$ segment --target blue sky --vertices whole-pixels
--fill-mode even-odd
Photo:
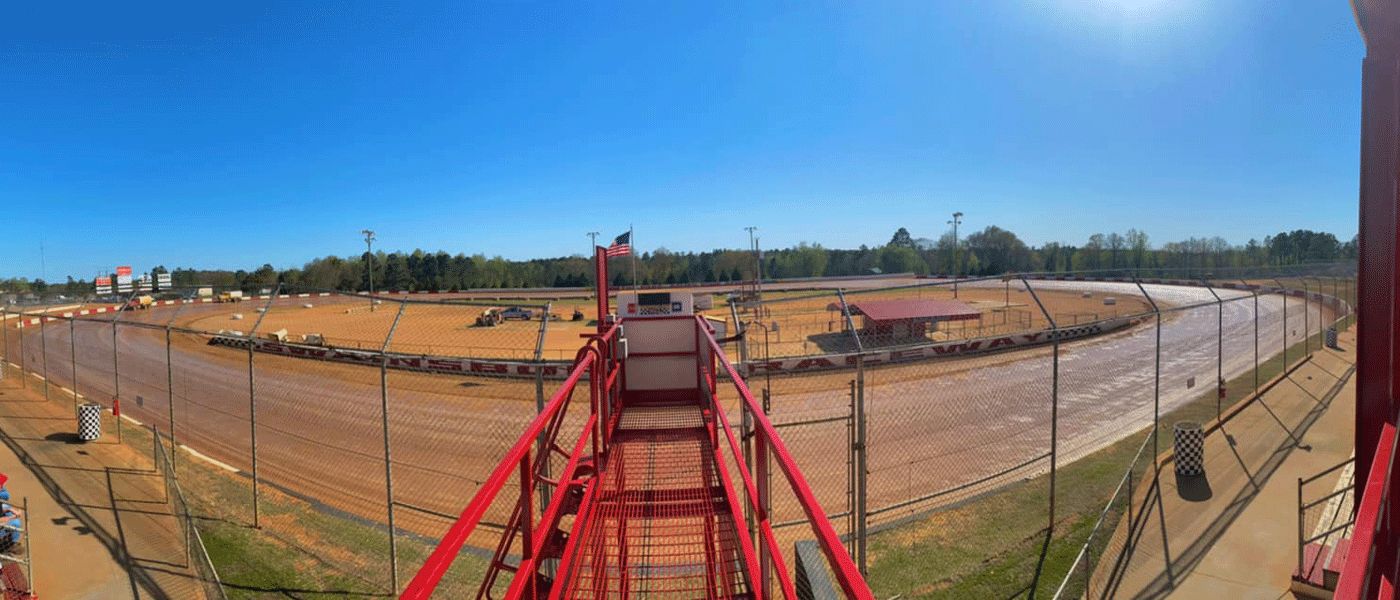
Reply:
[[[884,244],[901,225],[917,237],[938,238],[953,210],[965,212],[963,232],[998,224],[1034,246],[1052,241],[1081,244],[1091,233],[1143,228],[1155,244],[1217,234],[1234,243],[1298,227],[1328,231],[1345,241],[1356,232],[1360,64],[1364,49],[1346,2],[1235,0],[780,1],[759,3],[484,0],[443,4],[325,3],[208,6],[187,2],[135,7],[112,3],[0,7],[0,196],[7,225],[0,236],[0,276],[39,277],[42,242],[46,279],[85,278],[118,265],[217,268],[292,267],[319,256],[360,252],[362,228],[378,231],[378,248],[494,254],[516,259],[584,253],[592,230],[604,241],[634,225],[640,249],[702,250],[748,246],[747,225],[756,225],[764,247],[787,247],[806,240],[834,248]]]

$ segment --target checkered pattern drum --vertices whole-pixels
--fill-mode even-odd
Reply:
[[[1325,343],[1328,348],[1334,349],[1338,349],[1337,331],[1335,327],[1329,327],[1325,332]]]
[[[1174,434],[1174,440],[1175,470],[1178,475],[1187,476],[1201,475],[1204,471],[1203,465],[1204,451],[1204,434],[1199,423],[1191,422],[1180,422],[1175,425]]]
[[[94,403],[84,404],[79,407],[79,428],[78,435],[80,440],[85,441],[93,441],[99,439],[102,433],[101,418],[101,413],[102,407]]]

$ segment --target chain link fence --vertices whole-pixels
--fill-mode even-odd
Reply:
[[[180,538],[185,552],[187,564],[192,566],[205,600],[225,600],[227,597],[196,525],[197,513],[192,513],[181,489],[174,467],[166,450],[159,430],[152,426],[150,430],[154,444],[153,454],[156,471],[161,474],[165,488],[165,493],[180,531]]]
[[[1161,450],[1162,415],[1209,421],[1321,345],[1326,327],[1350,325],[1354,281],[1344,268],[1294,273],[1099,273],[937,280],[845,290],[705,289],[730,340],[722,344],[790,450],[822,506],[879,597],[1005,597],[1101,595],[1098,564],[1121,550],[1116,524],[1134,516],[1135,479]],[[96,402],[121,413],[117,428],[153,427],[185,492],[199,499],[186,509],[194,523],[214,521],[265,532],[329,575],[320,582],[345,593],[397,593],[496,463],[553,392],[598,315],[588,293],[526,290],[424,295],[352,294],[284,286],[237,301],[179,292],[142,304],[1,307],[5,373],[58,403]],[[491,506],[443,588],[479,577],[514,506]],[[777,495],[770,501],[775,532],[797,560],[811,551],[806,518],[793,498]],[[727,397],[732,426],[753,440],[737,398]],[[909,301],[920,316],[883,318],[882,310]],[[239,569],[220,564],[220,574],[237,578]]]

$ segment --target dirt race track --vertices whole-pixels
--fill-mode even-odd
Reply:
[[[18,330],[7,324],[8,361],[48,374],[54,384],[72,387],[75,354],[77,391],[106,404],[119,384],[124,413],[166,429],[173,411],[176,440],[244,472],[252,471],[250,414],[256,410],[259,479],[377,523],[385,521],[383,406],[387,406],[396,502],[421,509],[398,511],[400,528],[435,538],[447,521],[428,513],[457,514],[535,413],[535,382],[387,371],[388,394],[381,394],[379,369],[261,354],[205,345],[203,335],[173,333],[168,387],[165,330],[121,326],[116,337],[118,379],[113,377],[113,330],[109,319],[75,322],[70,331],[66,322]],[[1045,471],[1050,433],[1050,348],[1044,347],[1014,353],[873,368],[866,378],[870,415],[870,506],[876,509],[983,479],[957,494],[878,513],[875,521],[885,521]],[[1059,436],[1062,462],[1095,450],[1151,423],[1156,328],[1147,323],[1113,335],[1066,344],[1060,349]],[[1162,410],[1194,397],[1215,380],[1217,318],[1227,337],[1223,345],[1225,378],[1251,368],[1256,338],[1265,360],[1281,349],[1284,336],[1295,343],[1304,337],[1304,318],[1332,320],[1313,305],[1306,318],[1299,299],[1289,299],[1286,324],[1281,296],[1258,297],[1259,335],[1254,336],[1254,305],[1248,294],[1221,290],[1221,297],[1247,299],[1199,308],[1162,320]],[[323,335],[382,342],[393,322],[388,311],[349,313],[345,298],[292,298],[273,302],[259,331],[315,325]],[[781,432],[827,512],[839,512],[846,502],[845,423],[781,428]],[[845,414],[848,372],[773,378],[773,421],[780,423]],[[407,308],[391,344],[471,347],[469,321],[481,307],[424,306]],[[252,329],[255,302],[238,305],[187,305],[175,317],[178,326],[205,329]],[[1082,292],[1142,300],[1132,283],[1032,282],[1067,314],[1081,309]],[[1148,285],[1159,305],[1185,305],[1214,299],[1206,289]],[[550,323],[549,346],[573,354],[582,325]],[[1019,293],[997,281],[963,286],[959,294],[999,300]],[[539,322],[509,324],[489,335],[533,345]],[[173,308],[132,314],[137,321],[165,324]],[[799,517],[781,494],[774,498],[777,521]],[[495,506],[486,520],[500,522],[505,507]],[[472,538],[474,546],[492,542],[488,531]],[[229,318],[236,307],[245,317],[238,322]],[[546,396],[558,385],[546,382]]]

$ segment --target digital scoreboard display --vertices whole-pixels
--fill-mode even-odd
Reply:
[[[671,304],[671,294],[668,292],[663,292],[659,293],[642,293],[638,294],[638,299],[637,304],[641,307],[647,307],[664,306],[669,308]]]

